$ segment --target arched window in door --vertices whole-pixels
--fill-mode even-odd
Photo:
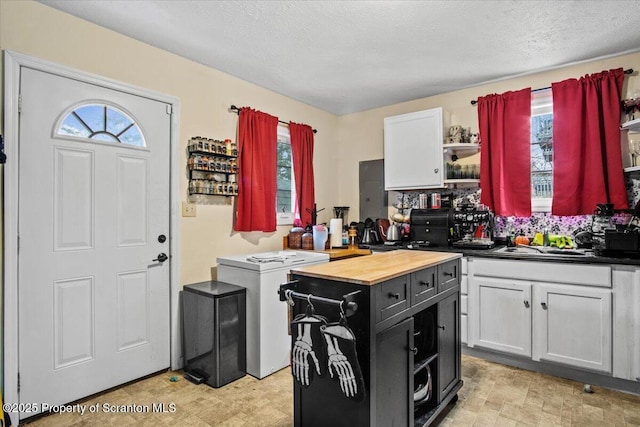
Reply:
[[[95,140],[110,143],[120,143],[133,146],[142,147],[146,146],[145,140],[140,128],[127,113],[111,105],[95,103],[89,103],[76,107],[64,116],[57,128],[56,135],[66,137],[72,137]]]

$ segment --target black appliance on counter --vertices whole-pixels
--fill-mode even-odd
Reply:
[[[640,227],[638,224],[638,218],[640,218],[640,200],[633,209],[623,210],[614,210],[613,204],[598,204],[594,213],[591,232],[592,240],[592,247],[596,255],[623,258],[640,258]],[[616,212],[630,213],[633,215],[628,224],[611,224],[611,219]]]
[[[492,212],[488,210],[480,210],[472,206],[464,206],[454,209],[452,215],[453,219],[452,246],[457,248],[478,249],[488,249],[494,247],[494,232],[495,228],[494,221],[494,216]]]
[[[451,242],[452,209],[419,209],[413,208],[410,213],[410,241],[414,243],[428,245],[429,247],[438,246],[449,246]]]

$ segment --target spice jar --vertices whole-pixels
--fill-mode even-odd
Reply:
[[[302,249],[308,250],[312,250],[314,249],[313,240],[313,235],[312,230],[309,226],[302,235],[301,238],[301,243]]]
[[[288,237],[288,247],[292,249],[302,249],[302,236],[304,233],[304,229],[301,227],[293,227],[290,231]]]

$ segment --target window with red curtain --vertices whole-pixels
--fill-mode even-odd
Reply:
[[[557,215],[569,215],[592,214],[598,203],[612,203],[616,209],[628,209],[628,200],[624,180],[620,140],[621,94],[624,77],[624,69],[620,68],[552,84],[554,118],[553,133],[554,148],[553,191],[552,214]]]
[[[313,154],[314,148],[314,136],[313,129],[308,125],[289,122],[290,139],[293,161],[297,202],[295,210],[296,216],[299,217],[303,225],[312,224],[312,216],[311,212],[314,208],[315,201],[314,186]]]
[[[527,88],[517,91],[487,95],[478,99],[478,109],[479,129],[481,141],[481,169],[480,173],[481,195],[481,203],[489,207],[495,214],[503,216],[531,216],[531,175],[530,152],[531,124],[531,89]]]
[[[239,151],[238,163],[239,167],[239,174],[237,208],[237,215],[234,227],[234,231],[255,231],[272,232],[276,230],[276,215],[275,211],[276,191],[276,156],[278,118],[270,115],[244,106],[239,113],[238,147]]]

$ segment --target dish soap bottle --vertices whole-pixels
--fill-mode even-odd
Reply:
[[[514,247],[515,245],[515,227],[514,227],[512,219],[508,219],[507,222],[506,228],[507,232],[507,246],[510,247]]]

